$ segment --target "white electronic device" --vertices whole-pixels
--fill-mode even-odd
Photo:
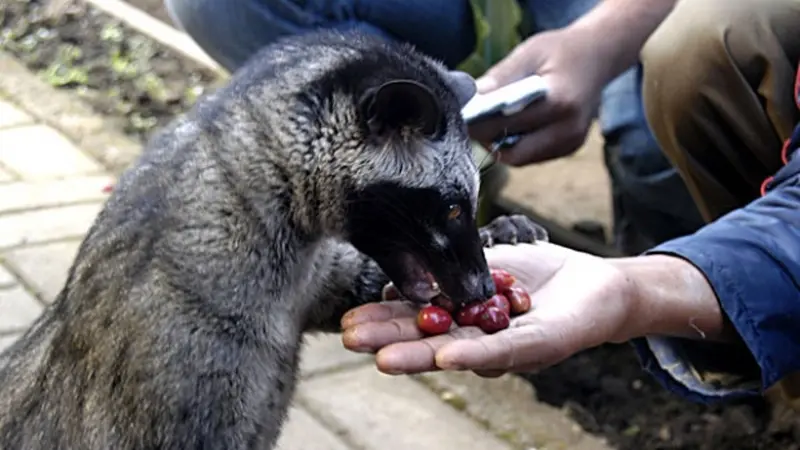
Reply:
[[[532,75],[497,89],[486,94],[476,94],[462,109],[462,116],[468,125],[483,119],[499,115],[508,116],[519,112],[535,101],[545,97],[548,88],[540,75]]]

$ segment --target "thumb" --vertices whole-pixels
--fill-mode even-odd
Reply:
[[[534,46],[526,45],[531,42],[526,42],[515,47],[509,54],[486,71],[481,77],[476,80],[476,84],[478,93],[484,94],[521,79],[536,72],[539,66],[538,56]]]
[[[581,348],[576,345],[575,330],[569,324],[561,321],[545,321],[528,319],[527,323],[512,327],[497,333],[476,338],[456,340],[443,346],[435,355],[436,366],[444,370],[514,371],[522,367],[548,367],[565,359]]]
[[[567,258],[571,255],[572,250],[547,242],[538,242],[534,244],[522,243],[514,245],[508,244],[498,244],[484,250],[488,265],[494,269],[503,269],[514,275],[518,284],[531,294],[538,291],[546,282],[552,278],[565,263]]]

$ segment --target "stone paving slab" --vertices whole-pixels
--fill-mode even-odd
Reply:
[[[28,327],[39,315],[43,310],[42,306],[35,297],[26,291],[23,286],[18,285],[13,287],[4,289],[0,289],[0,330],[11,331],[20,331]]]
[[[356,365],[369,363],[373,359],[366,355],[348,351],[343,346],[340,333],[310,333],[305,336],[305,344],[301,356],[300,368],[302,377],[314,376],[334,370],[350,367]]]
[[[109,196],[103,190],[112,180],[110,176],[104,175],[78,177],[55,180],[33,181],[20,181],[0,184],[0,214],[18,210],[32,209],[68,205],[77,203],[102,202]]]
[[[350,450],[351,448],[338,436],[316,420],[302,407],[295,405],[290,409],[287,423],[277,443],[276,450]]]
[[[36,180],[60,178],[71,176],[97,173],[102,170],[100,165],[83,153],[63,135],[51,127],[39,124],[34,124],[0,130],[0,159],[6,167],[25,178],[29,180]]]
[[[0,167],[0,183],[4,183],[14,181],[16,178],[16,176],[7,170],[2,167]]]
[[[298,396],[302,402],[317,411],[327,423],[362,447],[386,450],[426,449],[437,450],[487,449],[498,450],[512,449],[509,445],[437,398],[430,390],[408,377],[398,377],[381,374],[372,367],[365,367],[308,380],[298,388]]]
[[[54,300],[66,281],[69,269],[80,245],[81,240],[69,240],[71,241],[58,242],[42,245],[24,247],[5,252],[4,257],[6,264],[24,279],[26,284],[32,288],[42,301],[49,304]]]
[[[19,336],[19,334],[9,334],[7,335],[0,335],[0,353],[1,353],[12,344]]]
[[[116,175],[125,168],[139,155],[140,144],[121,132],[123,124],[122,120],[112,119],[96,114],[89,105],[77,100],[75,96],[67,91],[57,90],[39,78],[8,53],[0,51],[0,91],[4,92],[6,97],[31,116],[39,123],[49,125],[67,137],[85,153],[100,162]]]
[[[13,275],[7,269],[0,265],[0,288],[5,288],[13,286],[17,283]]]
[[[33,122],[33,118],[29,115],[11,103],[6,101],[0,100],[0,128],[4,128],[26,124]]]
[[[10,215],[0,215],[0,249],[64,239],[74,239],[82,237],[91,225],[102,207],[100,203],[70,206],[41,210],[28,211]]]

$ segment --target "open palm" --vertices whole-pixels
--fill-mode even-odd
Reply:
[[[512,319],[509,329],[488,336],[476,327],[453,327],[448,334],[426,337],[417,328],[415,321],[418,308],[405,302],[395,301],[364,305],[349,312],[342,320],[344,346],[352,351],[376,353],[376,363],[379,370],[389,374],[412,373],[439,370],[472,370],[481,375],[494,376],[507,372],[534,371],[557,363],[579,351],[607,342],[621,342],[631,337],[626,333],[631,307],[626,291],[626,280],[618,269],[603,259],[547,243],[502,245],[485,250],[491,268],[507,270],[517,278],[517,285],[531,293],[532,311]]]

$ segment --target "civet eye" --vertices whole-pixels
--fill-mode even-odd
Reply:
[[[453,204],[449,206],[448,219],[450,220],[454,220],[460,217],[461,213],[461,208],[457,204]]]

